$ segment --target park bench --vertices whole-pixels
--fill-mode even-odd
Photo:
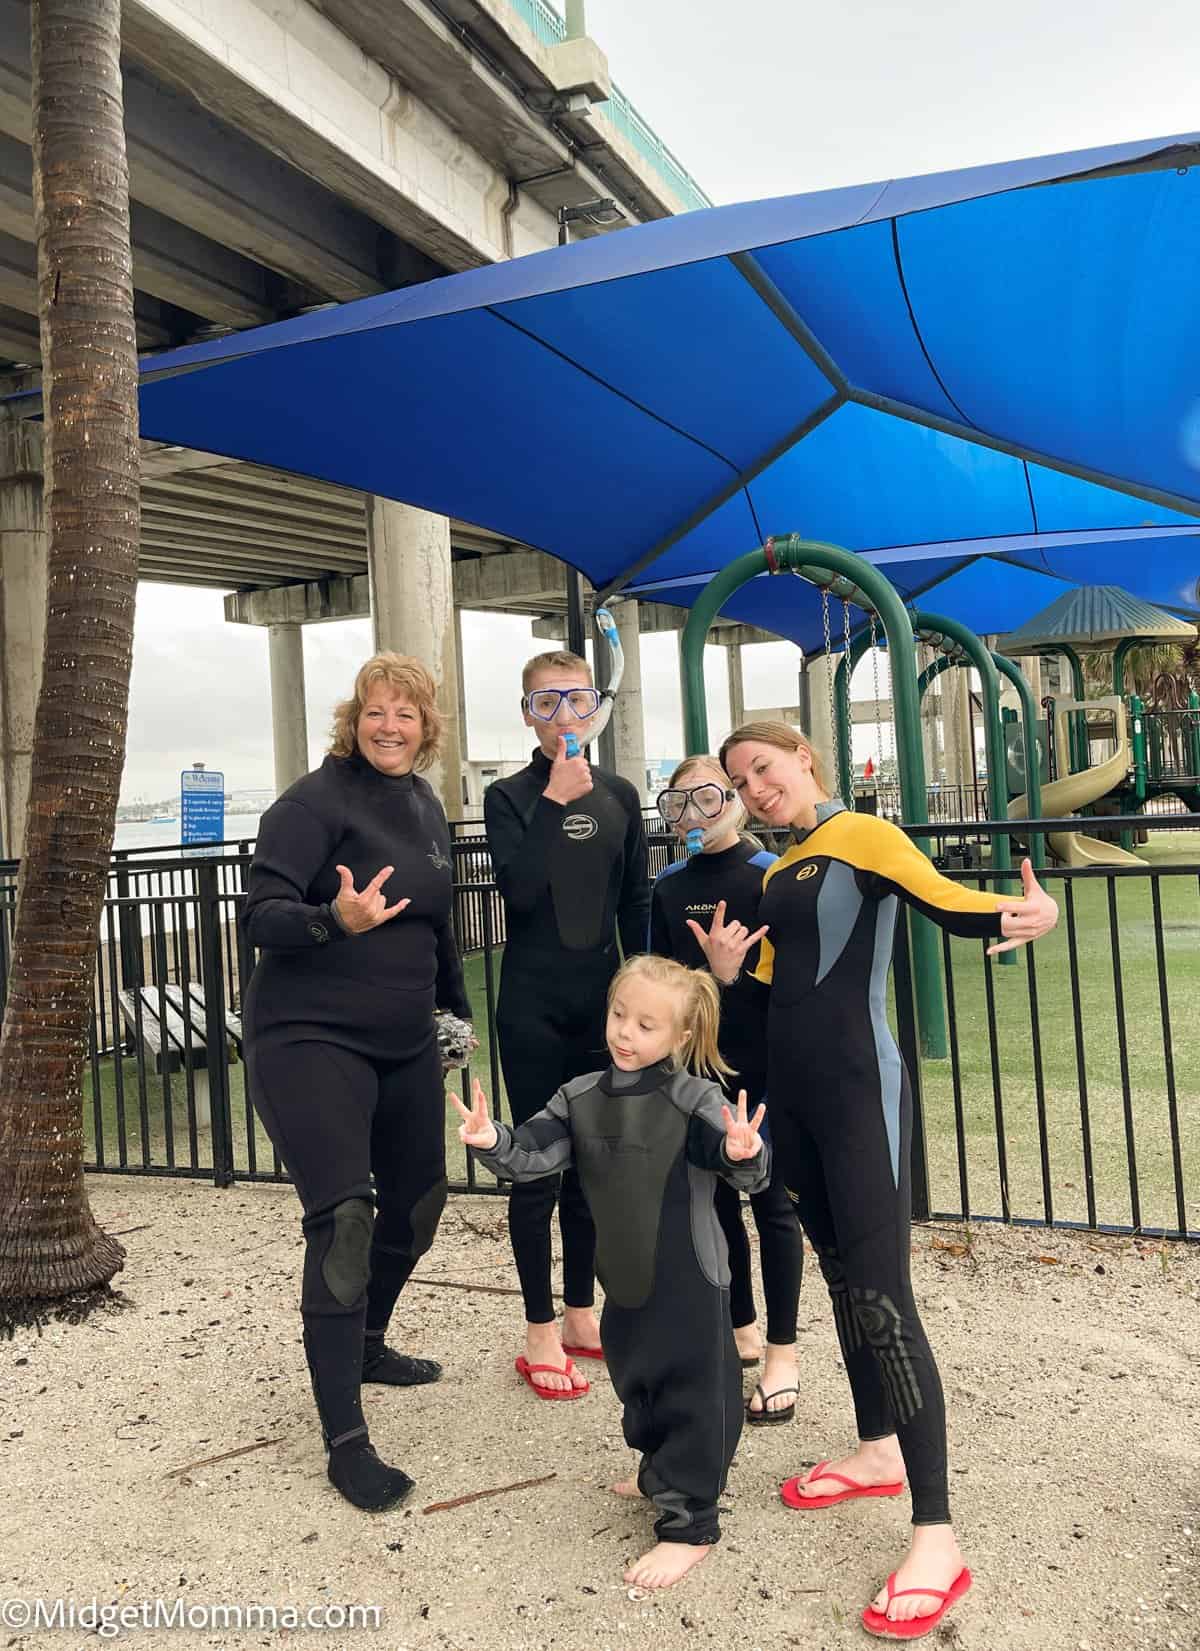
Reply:
[[[157,1074],[179,1072],[189,1065],[192,1070],[197,1124],[208,1125],[211,1119],[209,1095],[206,1008],[203,987],[198,983],[189,984],[185,1006],[184,988],[176,984],[125,989],[118,994],[123,1022],[128,1033],[135,1038],[140,1034],[143,1047],[153,1056],[153,1069]],[[227,1060],[232,1061],[244,1051],[241,1017],[228,1008],[224,1015]]]

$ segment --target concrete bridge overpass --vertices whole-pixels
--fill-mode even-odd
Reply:
[[[587,35],[582,0],[568,0],[565,20],[543,0],[125,0],[123,55],[138,340],[149,353],[555,245],[566,213],[598,198],[614,202],[617,227],[707,204],[695,181],[613,83],[602,47]],[[308,762],[294,707],[304,705],[300,624],[371,611],[378,642],[424,657],[439,675],[453,727],[462,705],[454,610],[465,605],[549,617],[564,610],[562,564],[466,525],[320,483],[168,446],[145,446],[141,572],[148,579],[232,589],[226,617],[268,628],[275,689],[277,784],[287,784]],[[42,513],[40,428],[0,423],[0,701],[5,850],[20,852],[44,625],[46,544]],[[39,360],[31,170],[29,11],[25,0],[0,0],[0,385],[9,390],[34,381]],[[640,774],[641,731],[622,718],[613,761]],[[681,619],[628,606],[621,623],[628,637]],[[455,804],[460,753],[451,740],[441,784],[449,806]],[[575,221],[572,234],[605,233],[605,224]]]

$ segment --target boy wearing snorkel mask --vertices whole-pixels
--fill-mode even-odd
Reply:
[[[507,934],[496,1019],[501,1061],[514,1126],[539,1112],[562,1083],[603,1066],[605,1057],[605,1004],[608,985],[619,964],[618,939],[626,956],[644,949],[650,899],[640,797],[628,781],[591,765],[581,751],[598,730],[605,697],[595,688],[587,661],[567,651],[537,655],[523,668],[521,708],[524,722],[535,734],[538,745],[527,768],[488,787],[483,814],[496,882],[505,903]],[[517,1372],[541,1398],[568,1399],[585,1396],[589,1385],[573,1360],[603,1358],[594,1302],[594,1227],[575,1172],[512,1187],[509,1204],[510,1235],[525,1304],[526,1337]],[[557,1199],[562,1240],[565,1311],[560,1337],[551,1290],[550,1224]]]

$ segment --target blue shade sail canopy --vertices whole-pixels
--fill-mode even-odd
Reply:
[[[776,532],[838,543],[876,560],[906,597],[986,632],[1011,630],[1074,584],[1113,584],[1182,615],[1200,613],[1200,133],[692,213],[146,359],[141,390],[142,435],[302,473],[460,518],[563,558],[600,588],[686,606],[714,573]],[[820,597],[797,579],[754,580],[724,610],[813,648],[821,647]]]

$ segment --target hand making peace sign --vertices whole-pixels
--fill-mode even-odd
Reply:
[[[726,1130],[725,1149],[726,1157],[733,1163],[755,1158],[763,1145],[759,1132],[766,1110],[764,1104],[759,1104],[753,1116],[747,1120],[747,1097],[745,1089],[738,1094],[736,1118],[727,1105],[722,1105],[722,1115]]]
[[[394,917],[411,903],[408,897],[388,907],[381,888],[393,873],[394,867],[385,865],[360,893],[355,889],[353,875],[345,865],[338,865],[336,869],[342,883],[333,905],[337,916],[345,928],[352,934],[359,934],[378,926]]]
[[[720,982],[727,985],[736,979],[746,954],[752,946],[768,933],[768,926],[764,925],[751,934],[741,922],[725,923],[726,902],[722,899],[714,910],[711,926],[707,932],[695,921],[689,918],[687,924],[704,953],[711,973]]]
[[[459,1138],[466,1146],[488,1151],[497,1144],[498,1133],[489,1116],[487,1098],[477,1078],[472,1085],[472,1105],[469,1110],[455,1093],[450,1093],[447,1097],[464,1121],[459,1130]]]

